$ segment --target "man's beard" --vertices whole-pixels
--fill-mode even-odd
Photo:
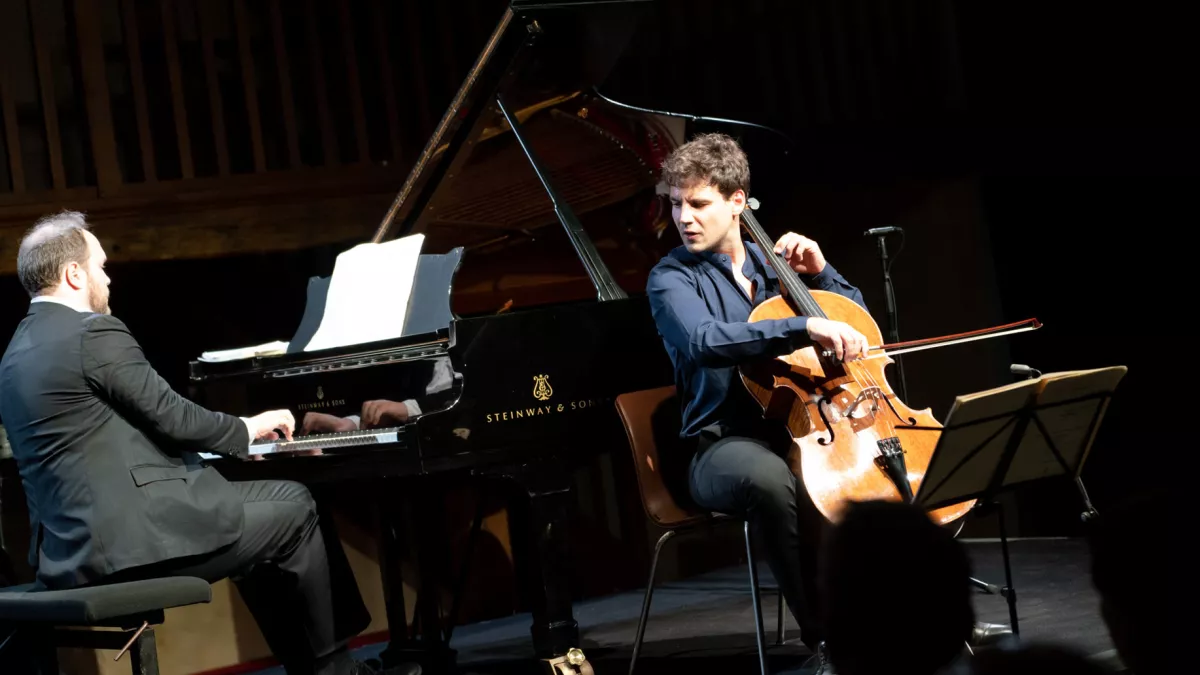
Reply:
[[[109,296],[108,289],[101,287],[93,281],[89,280],[89,289],[88,296],[89,304],[94,312],[100,314],[111,314],[108,300]]]

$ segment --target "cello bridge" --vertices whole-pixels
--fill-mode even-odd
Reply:
[[[863,389],[849,406],[843,411],[842,416],[847,418],[851,418],[858,407],[865,404],[869,399],[870,403],[870,409],[868,414],[873,414],[879,410],[878,399],[882,393],[878,386],[871,386]]]

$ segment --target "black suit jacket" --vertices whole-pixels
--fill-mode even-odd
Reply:
[[[207,410],[178,395],[152,368],[124,323],[112,316],[83,313],[55,302],[36,302],[19,325],[0,363],[0,416],[6,428],[28,500],[33,534],[30,563],[37,567],[39,582],[52,589],[88,584],[116,571],[169,559],[211,552],[236,540],[242,532],[242,502],[224,477],[202,463],[197,451],[245,457],[249,440],[246,425],[237,417]]]

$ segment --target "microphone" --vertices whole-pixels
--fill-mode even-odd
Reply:
[[[1010,372],[1014,375],[1026,378],[1035,377],[1039,377],[1043,374],[1040,371],[1024,364],[1010,364]]]
[[[902,233],[904,232],[903,228],[896,226],[885,226],[883,227],[871,228],[864,232],[864,236],[874,236],[883,235],[895,232]]]

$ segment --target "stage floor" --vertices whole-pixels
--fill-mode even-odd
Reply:
[[[757,672],[753,617],[746,568],[735,567],[656,587],[638,672]],[[1090,582],[1088,552],[1083,541],[1067,539],[1040,539],[1009,542],[1021,640],[1062,644],[1119,669],[1113,646],[1099,614],[1098,598]],[[642,599],[641,589],[626,593],[576,603],[575,614],[581,626],[584,650],[597,675],[626,674]],[[528,614],[457,627],[452,640],[461,674],[532,673]],[[775,647],[777,596],[770,570],[762,563],[760,570],[771,673],[810,673],[809,651],[794,639],[799,636],[794,621],[785,613],[787,637],[794,642]],[[966,541],[977,579],[1003,585],[1004,577],[1000,544],[992,541]],[[1008,623],[1008,609],[1004,598],[979,592],[974,599],[978,621]],[[374,658],[383,644],[356,649],[357,658]],[[282,675],[282,668],[262,671],[263,675]]]

